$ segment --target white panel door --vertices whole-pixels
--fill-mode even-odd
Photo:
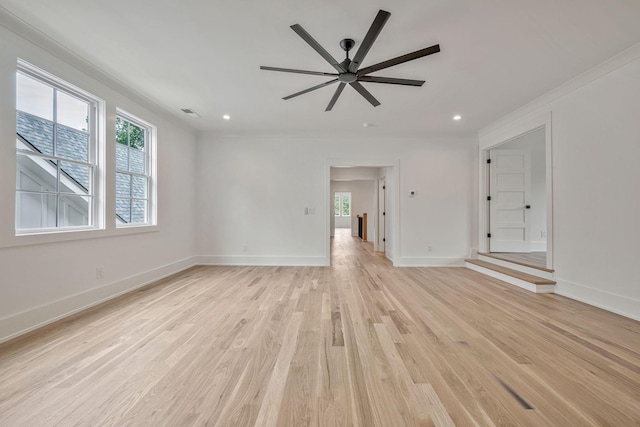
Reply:
[[[528,152],[515,150],[490,150],[490,162],[490,231],[491,235],[489,246],[491,252],[530,252],[529,213],[530,181],[531,177],[530,156]]]

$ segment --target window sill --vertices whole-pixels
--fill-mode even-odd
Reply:
[[[159,229],[157,225],[147,224],[134,224],[132,225],[117,225],[114,231],[114,235],[124,235],[141,233],[152,232],[158,231]]]
[[[115,237],[123,235],[127,235],[154,232],[160,231],[158,225],[138,225],[134,226],[121,227],[108,229],[88,228],[61,230],[41,232],[23,233],[14,235],[0,241],[0,248],[6,248],[46,244],[109,237]]]

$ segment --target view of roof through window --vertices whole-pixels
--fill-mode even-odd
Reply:
[[[145,147],[146,131],[141,127],[128,120],[117,116],[116,121],[116,219],[123,223],[145,223],[147,219],[148,197],[148,182]]]
[[[18,150],[18,162],[17,209],[21,214],[17,217],[16,228],[42,228],[87,225],[91,223],[90,217],[91,177],[92,173],[91,162],[89,126],[89,102],[75,97],[62,90],[19,72],[17,76],[16,125],[16,142]]]
[[[70,96],[23,74],[18,73],[18,86],[16,121],[16,132],[31,148],[41,153],[58,157],[85,162],[88,162],[88,103]],[[71,163],[65,163],[63,171],[87,192],[89,182],[88,172],[85,167]],[[54,121],[58,124],[55,128],[56,138],[54,138]]]

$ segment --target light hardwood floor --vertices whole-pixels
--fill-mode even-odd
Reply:
[[[516,253],[494,252],[487,254],[488,256],[513,262],[521,264],[527,266],[541,269],[546,270],[547,260],[547,252]]]
[[[196,425],[243,426],[389,426],[513,425],[536,426],[640,426],[640,323],[559,296],[533,294],[463,268],[394,268],[368,244],[341,234],[333,240],[332,267],[196,267],[149,287],[0,346],[0,426],[185,426]]]

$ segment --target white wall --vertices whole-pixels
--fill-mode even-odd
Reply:
[[[532,132],[525,134],[497,147],[500,150],[523,150],[530,153],[531,176],[530,177],[530,197],[528,201],[531,206],[529,213],[530,238],[532,251],[546,251],[546,152],[545,129],[541,128]]]
[[[336,234],[335,233],[335,228],[339,228],[352,229],[352,218],[350,217],[341,217],[343,216],[334,218],[335,224],[334,230],[332,235]],[[357,231],[356,229],[356,233],[357,235]]]
[[[472,238],[477,232],[475,225],[476,218],[471,216],[476,184],[477,140],[444,138],[420,139],[329,139],[294,137],[220,137],[204,133],[198,137],[198,181],[208,184],[198,186],[197,224],[198,228],[197,247],[200,261],[205,263],[327,265],[328,232],[331,212],[329,203],[330,185],[326,165],[327,159],[378,159],[397,159],[399,163],[399,182],[393,182],[393,174],[387,177],[387,186],[400,189],[397,197],[399,212],[390,211],[391,215],[399,215],[399,236],[393,236],[390,229],[387,242],[396,238],[399,253],[392,255],[397,265],[461,265],[463,258],[467,256]],[[304,207],[315,208],[316,215],[304,215]],[[409,199],[409,189],[417,191],[417,197]],[[246,243],[248,252],[241,252]],[[432,246],[432,252],[427,251],[428,244]]]
[[[507,135],[516,133],[537,123],[537,118],[550,111],[552,116],[553,200],[553,261],[558,293],[640,320],[640,271],[637,266],[639,256],[640,228],[637,223],[640,210],[640,119],[640,44],[519,111],[515,112],[481,132],[481,148],[485,148]]]
[[[91,76],[57,58],[68,56],[67,51],[56,52],[50,41],[46,51],[0,25],[0,154],[0,234],[0,341],[72,312],[192,265],[195,246],[193,218],[195,203],[195,134],[182,125],[171,122],[162,111],[158,111],[142,100],[138,100],[122,90],[97,73]],[[14,229],[15,183],[16,158],[15,153],[15,75],[18,56],[23,59],[105,100],[107,108],[107,141],[115,141],[115,110],[117,106],[157,126],[158,134],[158,226],[146,232],[131,234],[131,230],[115,230],[115,201],[114,144],[108,144],[106,162],[108,170],[107,185],[106,230],[66,234],[54,238],[30,236],[16,237]],[[104,279],[96,280],[96,267],[104,267]],[[80,64],[85,70],[89,65]]]

